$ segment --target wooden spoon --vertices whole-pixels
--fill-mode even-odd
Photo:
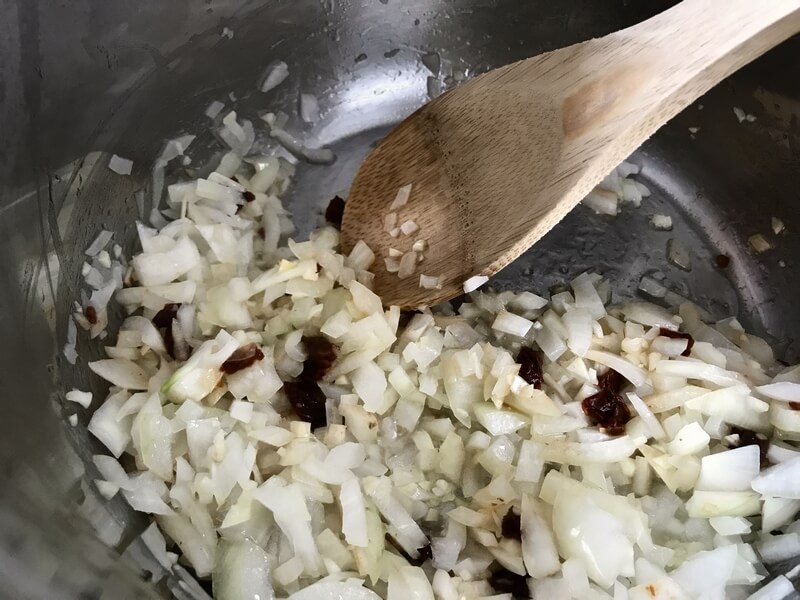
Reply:
[[[375,253],[374,286],[386,305],[409,307],[435,304],[463,293],[463,283],[475,275],[492,275],[511,262],[557,224],[587,193],[658,128],[724,78],[800,30],[800,0],[686,0],[666,12],[631,28],[499,68],[469,81],[423,106],[394,129],[370,154],[357,172],[344,212],[342,239],[346,252],[363,239]],[[412,275],[403,279],[386,269],[385,259],[400,252],[408,253],[416,240],[425,240],[428,247]],[[393,237],[383,229],[386,216],[395,212],[398,226],[410,220],[420,231]],[[400,188],[412,184],[409,202],[397,210],[389,210]],[[421,289],[420,274],[441,278],[441,289]]]

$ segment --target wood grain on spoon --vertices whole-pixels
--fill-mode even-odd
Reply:
[[[725,77],[800,30],[800,0],[686,0],[674,8],[629,29],[509,65],[477,77],[423,106],[392,131],[365,160],[356,176],[345,208],[342,237],[347,252],[361,239],[375,251],[375,289],[386,305],[409,307],[432,304],[461,295],[463,283],[474,275],[493,275],[537,241],[571,210],[586,194],[657,129]],[[387,272],[384,262],[391,247],[407,253],[416,239],[425,239],[429,246],[413,276],[400,280],[397,274]],[[412,219],[421,229],[413,235],[392,237],[384,231],[384,220],[399,188],[412,183],[410,201],[397,211],[399,224]],[[437,290],[419,288],[419,275],[442,276],[443,286]]]

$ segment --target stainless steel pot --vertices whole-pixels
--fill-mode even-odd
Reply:
[[[338,161],[329,167],[300,164],[291,207],[305,233],[317,223],[319,211],[334,193],[345,191],[361,157],[390,127],[432,95],[466,77],[506,63],[633,24],[673,4],[672,0],[527,0],[270,0],[136,0],[0,0],[0,239],[2,416],[0,420],[0,580],[6,598],[203,598],[205,593],[180,567],[167,568],[137,536],[148,523],[117,499],[106,504],[91,482],[97,474],[86,458],[99,449],[84,429],[89,413],[78,408],[79,423],[72,428],[65,417],[77,409],[64,403],[62,390],[96,385],[86,372],[84,357],[74,369],[60,356],[69,309],[80,288],[83,250],[101,227],[115,230],[119,243],[132,250],[137,190],[152,195],[151,164],[165,139],[186,132],[200,135],[192,150],[196,167],[220,152],[203,112],[212,100],[220,100],[250,119],[266,109],[280,109],[293,116],[289,128],[337,151]],[[497,277],[496,286],[546,290],[592,266],[614,280],[616,297],[633,296],[643,274],[654,274],[676,293],[697,299],[717,318],[736,313],[745,325],[768,338],[788,362],[800,359],[800,277],[795,276],[800,254],[800,124],[800,39],[792,39],[732,77],[666,126],[635,155],[654,197],[610,221],[579,207],[545,239]],[[291,80],[268,95],[256,90],[267,64],[278,58],[290,64]],[[295,117],[298,92],[318,94],[324,117],[312,130]],[[692,252],[692,271],[680,271],[665,260],[665,246],[670,237],[681,241]],[[105,167],[112,152],[136,161],[132,177],[118,177]],[[675,225],[673,232],[656,232],[647,223],[653,213],[671,214]],[[762,233],[776,246],[760,255],[748,247],[749,236]],[[80,340],[82,357],[99,355],[99,345]],[[784,221],[786,234],[772,234],[770,217]],[[734,106],[758,118],[739,123]],[[730,257],[730,266],[721,270],[713,260],[719,255]]]

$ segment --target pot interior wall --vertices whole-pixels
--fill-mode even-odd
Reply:
[[[666,0],[589,1],[439,0],[279,0],[267,3],[237,1],[79,0],[58,6],[45,0],[5,0],[0,9],[7,17],[0,25],[0,127],[6,142],[0,152],[0,192],[3,304],[0,321],[6,342],[0,349],[5,387],[0,460],[7,478],[0,495],[6,509],[0,519],[0,570],[22,598],[89,598],[202,597],[203,592],[182,569],[165,569],[137,536],[148,524],[117,499],[108,504],[97,495],[90,456],[102,450],[84,429],[90,413],[64,402],[62,390],[77,386],[103,396],[103,386],[87,374],[86,361],[101,356],[102,346],[79,335],[80,362],[73,368],[60,355],[72,302],[81,297],[83,251],[100,229],[111,229],[129,255],[135,248],[135,221],[141,214],[136,194],[143,193],[148,214],[153,195],[152,165],[165,140],[187,132],[199,136],[190,149],[192,174],[212,168],[223,150],[204,111],[216,99],[257,125],[265,111],[282,111],[290,116],[289,129],[312,144],[329,145],[338,157],[330,167],[300,163],[290,203],[301,237],[320,222],[320,212],[334,194],[345,194],[359,162],[378,139],[433,94],[487,69],[631,25],[673,4]],[[796,309],[800,279],[794,276],[800,254],[800,214],[796,207],[800,178],[800,40],[792,39],[732,77],[676,118],[633,156],[653,196],[611,220],[578,206],[554,231],[492,281],[496,288],[548,292],[591,267],[614,281],[614,299],[634,298],[642,275],[657,277],[678,294],[694,299],[716,319],[736,314],[748,328],[766,337],[786,361],[800,360],[800,314]],[[291,79],[266,95],[257,90],[266,67],[277,59],[289,64]],[[318,96],[323,117],[314,127],[304,124],[296,116],[300,92]],[[692,254],[691,272],[674,267],[666,258],[667,240],[679,240]],[[122,177],[106,169],[111,152],[135,161],[131,177]],[[760,255],[748,247],[748,238],[759,232],[770,240],[775,248]],[[673,232],[655,231],[648,221],[656,213],[672,216]],[[263,127],[257,127],[259,150],[276,148]],[[786,233],[774,235],[770,226],[773,215],[784,221]],[[187,175],[178,164],[167,171],[168,181]],[[734,106],[758,117],[740,124]],[[78,411],[79,425],[66,426],[66,416]],[[729,256],[731,266],[720,270],[715,258]]]

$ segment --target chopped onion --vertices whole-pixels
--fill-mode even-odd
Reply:
[[[123,158],[115,154],[113,154],[108,164],[109,169],[120,175],[130,175],[132,171],[133,163],[131,160]]]
[[[800,499],[800,457],[797,457],[769,468],[763,471],[756,477],[752,481],[752,489],[765,496],[769,496],[781,498]]]
[[[87,429],[108,448],[114,457],[119,458],[131,439],[131,427],[132,417],[117,418],[122,405],[128,400],[129,396],[125,390],[109,395],[101,406],[96,409],[89,422]]]
[[[336,156],[329,148],[312,148],[306,145],[284,130],[277,128],[273,128],[270,133],[271,137],[275,138],[283,147],[297,157],[313,164],[321,164],[325,165],[334,163]]]
[[[485,284],[489,280],[488,276],[481,275],[477,275],[470,278],[464,282],[463,287],[464,293],[466,294],[470,293]]]
[[[765,563],[770,564],[787,560],[800,555],[800,534],[796,533],[788,533],[782,535],[772,536],[768,537],[757,544],[758,551]]]
[[[616,193],[600,188],[596,188],[583,199],[582,203],[590,208],[597,213],[613,216],[617,215],[619,211],[619,197]]]
[[[414,220],[407,220],[400,225],[400,230],[402,234],[406,235],[410,235],[418,231],[419,227]]]
[[[711,551],[698,552],[677,569],[671,573],[672,579],[682,588],[694,598],[702,598],[723,597],[726,584],[732,575],[736,564],[737,550],[735,545],[723,546]]]
[[[604,316],[606,312],[602,299],[601,299],[589,274],[585,273],[573,280],[571,284],[575,297],[575,308],[587,310],[592,319],[598,319]]]
[[[362,586],[361,581],[350,579],[345,581],[339,581],[331,580],[318,582],[304,588],[290,595],[287,600],[380,600],[380,596],[369,589]]]
[[[389,575],[388,579],[387,594],[387,600],[404,600],[408,599],[421,600],[434,600],[434,597],[431,585],[426,574],[420,567],[408,566],[403,566],[398,569]]]
[[[85,408],[89,408],[91,404],[92,400],[92,393],[79,390],[73,389],[65,395],[66,400],[79,404]]]
[[[582,561],[591,580],[603,587],[609,587],[618,576],[633,576],[634,556],[633,544],[626,531],[626,524],[616,516],[604,510],[587,494],[559,493],[553,507],[553,526],[560,553],[566,558],[575,558]]]
[[[667,231],[671,231],[673,227],[673,222],[671,217],[667,215],[657,214],[653,214],[650,220],[653,227],[657,230]]]
[[[412,183],[399,188],[395,197],[389,209],[391,211],[395,211],[402,207],[406,205],[410,197],[412,187]]]
[[[295,483],[286,485],[279,477],[273,477],[253,492],[253,496],[273,513],[275,521],[289,540],[294,550],[295,555],[303,561],[305,572],[311,575],[318,575],[323,564],[312,534],[311,518],[301,488]]]
[[[103,359],[89,363],[89,368],[98,375],[112,384],[126,389],[135,390],[144,390],[148,389],[149,376],[143,369],[131,360],[123,359]]]
[[[307,123],[314,123],[319,119],[320,111],[318,100],[315,95],[304,93],[300,95],[299,103],[300,107],[300,115],[302,120]]]
[[[741,517],[733,517],[723,516],[710,518],[709,522],[716,532],[723,536],[740,535],[750,533],[751,529],[751,525],[749,521]]]
[[[562,320],[567,330],[567,345],[573,353],[580,357],[585,356],[592,342],[592,317],[589,311],[581,308],[575,308],[564,315]]]
[[[631,404],[644,423],[652,437],[658,440],[664,439],[667,435],[658,419],[640,397],[634,393],[628,393],[626,395]]]
[[[764,586],[746,598],[749,600],[784,600],[797,591],[791,581],[783,575],[779,575]]]
[[[178,545],[200,578],[210,575],[214,567],[217,552],[216,539],[209,539],[193,525],[189,519],[179,514],[161,516],[158,521],[161,527]]]
[[[217,101],[213,101],[207,108],[205,111],[205,115],[212,120],[216,118],[224,108],[224,103]]]
[[[211,576],[219,598],[340,598],[510,599],[511,593],[492,588],[498,565],[525,580],[533,596],[551,598],[613,595],[617,598],[721,598],[744,593],[763,578],[763,563],[800,556],[798,457],[800,368],[781,369],[767,341],[747,333],[736,319],[717,321],[666,286],[658,274],[641,278],[639,291],[671,308],[639,301],[610,306],[611,286],[599,273],[585,272],[546,299],[529,292],[477,292],[457,303],[421,309],[409,319],[370,290],[376,256],[362,240],[345,257],[337,230],[326,226],[297,241],[289,214],[279,199],[289,191],[295,165],[275,155],[247,158],[257,135],[252,123],[227,110],[214,132],[230,149],[204,178],[170,185],[167,209],[159,208],[165,168],[194,140],[190,134],[166,142],[153,170],[152,227],[137,225],[142,251],[128,263],[105,231],[88,248],[81,293],[67,322],[65,358],[75,362],[78,324],[93,338],[103,337],[116,298],[130,316],[107,338],[106,357],[89,365],[114,387],[91,417],[87,428],[114,455],[94,457],[96,491],[110,498],[120,492],[133,509],[151,514],[199,577]],[[420,227],[406,211],[412,187],[398,189],[382,227],[398,243],[383,256],[387,270],[409,278],[425,258],[426,240],[401,241]],[[650,190],[633,178],[639,167],[623,163],[585,201],[608,214],[617,214],[622,202],[638,205]],[[332,161],[330,150],[309,148],[285,130],[288,115],[267,113],[271,136],[303,160]],[[587,417],[583,408],[605,403],[618,412],[624,432]],[[319,119],[317,99],[302,93],[299,110],[306,123]],[[169,570],[182,569],[157,535],[151,545]],[[265,77],[263,90],[280,83],[289,71],[281,62]],[[74,388],[65,397],[89,407],[93,396]],[[442,278],[420,274],[422,289],[442,288]],[[473,292],[489,279],[481,274],[465,282],[465,293]],[[678,243],[672,240],[669,258],[688,270],[691,261],[677,258]],[[654,226],[672,225],[665,215],[654,215]],[[215,120],[224,106],[218,102],[208,112]],[[774,467],[759,471],[764,453]]]
[[[668,444],[667,447],[669,453],[675,455],[685,455],[696,454],[708,447],[710,437],[698,422],[692,422],[682,427]]]
[[[437,277],[420,274],[419,287],[426,289],[442,289],[442,276]]]
[[[351,478],[341,484],[339,499],[342,507],[342,531],[348,543],[354,546],[367,547],[368,543],[367,514],[365,509],[364,500],[360,485],[357,479]]]
[[[265,74],[263,81],[260,85],[260,91],[263,93],[267,93],[282,83],[288,78],[289,74],[288,66],[285,62],[277,61],[270,66]]]
[[[541,515],[541,510],[534,499],[526,494],[522,498],[521,521],[522,554],[527,572],[533,577],[540,578],[550,575],[558,571],[560,567],[560,563],[554,536],[547,522]]]
[[[688,251],[679,240],[672,238],[667,241],[667,259],[676,266],[686,271],[690,271],[692,267],[691,262],[691,256]]]
[[[402,279],[410,277],[416,269],[418,254],[412,251],[403,255],[399,262],[398,271],[398,277]]]
[[[357,369],[351,374],[351,380],[355,391],[363,401],[366,409],[371,412],[377,412],[382,404],[383,398],[387,385],[386,377],[382,369],[372,362],[368,362]]]
[[[760,511],[759,496],[751,492],[741,491],[695,491],[686,504],[686,508],[690,517],[697,517],[708,518],[722,516],[750,516],[756,514]]]
[[[753,250],[758,253],[762,253],[772,249],[774,246],[761,234],[754,234],[748,238],[748,243]]]
[[[213,580],[214,597],[220,600],[271,600],[275,597],[270,578],[270,557],[261,547],[246,539],[234,541],[221,541],[214,569]]]
[[[497,315],[491,327],[498,331],[519,337],[524,338],[533,326],[533,322],[527,319],[506,311],[500,311]]]
[[[760,468],[760,452],[757,445],[749,445],[703,457],[701,461],[701,472],[694,489],[700,490],[721,491],[741,491],[750,490],[752,480],[758,475]]]
[[[96,237],[89,247],[85,250],[85,254],[90,257],[95,257],[106,247],[113,237],[113,232],[109,231],[103,230]]]
[[[787,381],[783,381],[755,387],[755,390],[768,398],[778,400],[785,402],[800,402],[800,383],[791,382]]]
[[[596,362],[612,369],[620,374],[637,387],[643,386],[648,376],[644,371],[627,360],[623,358],[604,351],[590,350],[585,353],[585,358]]]
[[[393,497],[390,480],[385,477],[370,477],[365,479],[363,483],[364,489],[388,523],[394,530],[397,541],[412,557],[418,556],[418,549],[424,547],[429,541],[419,526],[400,502]]]

